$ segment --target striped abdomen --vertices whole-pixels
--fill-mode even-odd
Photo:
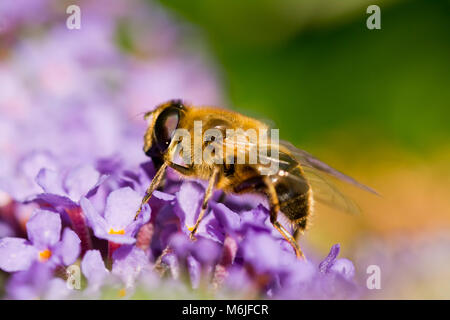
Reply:
[[[280,162],[280,170],[284,170],[284,175],[280,174],[272,179],[277,194],[281,212],[287,217],[294,227],[294,230],[302,232],[306,228],[308,218],[312,210],[312,191],[300,166],[296,161],[284,161],[290,163],[283,165]],[[287,158],[286,160],[293,160],[288,156],[280,153],[280,157]]]

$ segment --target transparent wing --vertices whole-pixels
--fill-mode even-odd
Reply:
[[[305,178],[284,172],[282,177],[302,182],[306,181],[311,187],[313,194],[313,198],[315,202],[319,202],[333,208],[346,213],[354,214],[358,214],[362,211],[355,202],[340,191],[336,185],[315,168],[303,167]]]
[[[270,148],[274,148],[278,149],[278,146],[269,143],[265,144],[257,143],[247,140],[234,139],[234,137],[226,137],[222,140],[216,140],[212,143],[215,147],[219,148],[223,148],[225,158],[227,155],[227,151],[231,151],[231,155],[235,157],[243,156],[246,160],[250,153],[255,152],[259,160],[263,160],[268,166],[272,162],[276,162],[279,164],[290,164],[285,161],[266,153],[259,153],[260,148],[265,147],[267,151],[272,149]]]
[[[280,139],[279,146],[271,144],[266,145],[267,151],[271,148],[278,148],[280,152],[284,152],[289,155],[293,156],[303,167],[312,168],[346,182],[351,184],[361,189],[377,195],[379,195],[379,193],[373,189],[357,181],[351,177],[333,168],[315,157],[309,153],[296,147],[289,142]],[[239,146],[242,148],[233,148],[234,152],[238,154],[247,153],[253,148],[259,148],[263,145],[258,145],[249,141],[236,141],[227,138],[220,142],[215,142],[221,144],[221,146],[227,146],[234,147]],[[286,162],[270,155],[266,155],[258,154],[259,157],[267,161],[275,162],[287,164]]]
[[[290,143],[285,141],[280,141],[279,146],[271,145],[266,145],[267,149],[272,148],[278,148],[279,151],[287,154],[294,158],[302,167],[305,177],[294,175],[284,171],[276,173],[284,178],[291,179],[300,183],[307,182],[312,188],[314,200],[344,212],[354,214],[362,212],[355,202],[341,192],[335,184],[330,180],[330,176],[351,184],[371,193],[378,194],[376,191],[370,188],[324,163],[305,151],[297,148]],[[215,141],[223,146],[241,146],[234,151],[238,153],[248,153],[250,149],[257,146],[249,142],[242,142],[224,139],[222,142]],[[289,163],[276,157],[269,155],[263,155],[259,154],[264,160],[281,164],[289,165]]]
[[[335,177],[341,180],[351,184],[364,190],[374,194],[379,195],[375,190],[363,184],[335,169],[303,150],[297,148],[289,142],[281,140],[280,143],[281,151],[284,147],[288,152],[288,153],[295,157],[298,162],[304,167],[312,168],[320,171]]]

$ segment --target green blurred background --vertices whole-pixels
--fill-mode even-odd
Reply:
[[[334,243],[342,242],[344,255],[351,255],[359,240],[370,235],[388,240],[399,235],[410,237],[431,237],[450,228],[450,63],[450,1],[376,1],[350,0],[210,1],[161,0],[160,2],[180,19],[198,27],[219,67],[222,81],[229,107],[249,115],[273,121],[282,137],[378,190],[383,197],[374,197],[343,186],[357,201],[364,213],[356,218],[324,208],[318,207],[312,226],[306,236],[309,245],[324,252]],[[366,27],[367,7],[373,3],[381,7],[381,30],[370,30]],[[186,37],[186,46],[195,47],[195,40]]]
[[[440,147],[449,140],[450,98],[450,70],[448,61],[450,50],[450,1],[409,1],[317,0],[245,1],[195,1],[169,0],[162,3],[203,30],[223,71],[224,82],[231,106],[245,112],[272,119],[280,129],[286,139],[308,146],[319,144],[333,131],[347,130],[355,144],[362,147],[382,141],[421,153]],[[366,7],[375,3],[381,7],[382,30],[369,30],[366,26]]]

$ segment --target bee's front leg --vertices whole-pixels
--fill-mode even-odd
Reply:
[[[216,183],[217,178],[220,171],[220,167],[215,167],[213,173],[210,178],[209,181],[207,189],[206,189],[200,213],[194,226],[189,228],[189,225],[187,229],[191,231],[190,236],[191,240],[195,240],[195,234],[201,221],[203,218],[207,208],[208,204],[208,202],[213,194],[214,186]]]
[[[136,220],[138,216],[142,210],[142,208],[150,199],[154,190],[159,186],[161,182],[168,164],[167,162],[164,162],[159,169],[155,175],[150,185],[146,191],[146,193],[144,197],[141,202],[141,204],[135,216]]]

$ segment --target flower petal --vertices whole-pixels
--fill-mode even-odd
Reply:
[[[193,289],[197,289],[199,286],[201,278],[201,264],[193,257],[189,255],[186,260],[187,264],[188,271],[190,276],[191,284]]]
[[[225,236],[225,232],[221,225],[213,214],[209,214],[204,217],[202,221],[199,225],[196,235],[203,238],[212,240],[219,243],[223,243]]]
[[[48,282],[47,287],[44,294],[43,299],[48,300],[63,300],[69,299],[70,296],[73,292],[73,290],[69,289],[66,282],[63,279],[59,278],[53,278]]]
[[[171,275],[173,278],[174,279],[178,279],[180,274],[180,268],[178,258],[174,253],[168,253],[162,257],[162,263],[168,266],[169,270],[170,268]]]
[[[181,227],[184,232],[190,232],[187,227],[192,227],[195,223],[200,211],[200,207],[204,196],[204,191],[201,185],[195,182],[189,181],[185,181],[182,185],[176,195],[177,201],[177,205],[175,211],[181,222]]]
[[[88,250],[85,254],[82,260],[81,265],[82,272],[88,280],[88,285],[94,287],[99,287],[103,282],[107,276],[108,276],[109,272],[106,268],[103,260],[101,256],[100,251],[96,250]]]
[[[97,192],[99,188],[109,177],[108,175],[101,175],[96,184],[90,189],[88,191],[86,194],[86,197],[89,198],[95,195]]]
[[[353,263],[349,260],[345,258],[341,258],[336,260],[329,270],[332,272],[338,273],[348,280],[350,280],[354,277],[355,273],[355,268]]]
[[[242,251],[245,262],[250,263],[257,272],[262,273],[270,273],[275,274],[286,269],[292,261],[295,261],[295,255],[290,252],[282,250],[283,246],[285,240],[280,240],[273,237],[270,233],[264,232],[259,232],[252,230],[250,230],[243,241],[242,246]]]
[[[55,158],[50,152],[41,150],[41,151],[34,150],[24,156],[24,157],[19,163],[19,168],[22,173],[30,179],[35,179],[41,169],[45,168],[50,169],[56,170],[58,166]]]
[[[15,238],[7,237],[0,240],[0,269],[1,269],[7,272],[13,272],[17,271],[26,270],[30,267],[33,261],[37,259],[38,255],[38,250],[32,246],[26,243],[26,240],[21,238]]]
[[[109,226],[115,230],[124,230],[129,224],[133,222],[142,200],[141,196],[135,191],[128,187],[125,187],[111,192],[107,199],[105,210],[105,219],[108,223]]]
[[[114,265],[113,263],[112,273],[120,277],[127,287],[133,286],[135,279],[138,277],[142,270],[149,266],[149,259],[144,251],[134,246],[122,246],[116,250],[113,255]]]
[[[153,193],[153,195],[154,197],[164,201],[171,201],[175,199],[175,197],[174,195],[163,192],[156,190]]]
[[[73,202],[69,197],[50,193],[42,193],[37,195],[31,199],[29,200],[36,202],[40,204],[42,202],[58,210],[62,210],[66,208],[74,208],[78,206],[77,203]]]
[[[61,177],[59,173],[53,170],[45,168],[42,168],[39,172],[36,177],[36,182],[43,190],[46,193],[56,194],[61,196],[65,196],[66,194],[62,187],[62,181]]]
[[[69,228],[65,228],[63,232],[62,240],[56,246],[54,250],[54,255],[58,257],[64,265],[68,266],[74,263],[80,254],[81,248],[80,244],[81,242],[79,238],[75,232]]]
[[[184,258],[188,255],[190,251],[193,244],[193,243],[184,233],[178,232],[171,236],[169,241],[170,245],[170,246],[179,257]]]
[[[222,203],[215,203],[213,202],[210,204],[213,211],[213,213],[216,218],[226,231],[228,233],[232,233],[238,230],[240,226],[241,220],[238,214],[231,210]]]
[[[139,228],[150,220],[151,216],[151,209],[149,205],[145,204],[142,209],[141,213],[139,215],[136,220],[135,220],[131,223],[125,228],[125,235],[129,235],[134,237]]]
[[[47,289],[49,281],[52,279],[53,270],[46,264],[35,261],[27,270],[18,272],[13,274],[7,286],[7,290],[9,298],[22,300],[29,299],[40,299]]]
[[[336,244],[332,246],[329,253],[325,259],[319,264],[319,271],[323,273],[325,273],[329,272],[331,267],[332,267],[335,262],[338,255],[339,255],[340,249],[340,245],[338,244]]]
[[[97,237],[101,239],[104,239],[117,244],[134,244],[136,241],[137,240],[133,237],[128,235],[114,234],[105,233],[103,234],[96,235]]]
[[[96,185],[100,178],[100,174],[93,166],[89,165],[84,165],[71,170],[64,180],[64,188],[66,189],[69,196],[73,201],[78,202],[82,196],[85,196]]]
[[[26,225],[28,237],[31,242],[39,249],[47,249],[53,246],[60,240],[61,232],[61,219],[59,214],[50,211],[37,209],[29,220]]]
[[[93,229],[94,233],[97,237],[101,237],[102,236],[108,232],[108,225],[104,218],[99,214],[92,204],[88,199],[83,197],[80,201],[80,205],[87,220],[90,227]]]
[[[192,249],[192,254],[196,259],[198,261],[203,264],[212,264],[216,262],[221,252],[221,249],[217,242],[210,240],[201,238],[194,242]]]
[[[246,233],[250,229],[261,231],[265,230],[268,231],[276,231],[271,225],[269,219],[269,210],[262,205],[258,205],[257,207],[249,211],[245,211],[240,214],[241,224],[241,232]]]
[[[42,188],[37,184],[35,179],[40,170],[44,167],[51,168],[52,167],[50,156],[47,152],[42,152],[32,151],[23,155],[22,159],[18,160],[17,165],[17,170],[13,171],[14,157],[10,154],[3,152],[0,161],[0,166],[3,173],[10,173],[7,175],[1,175],[3,176],[0,180],[0,188],[7,193],[13,198],[19,201],[27,201],[35,195],[42,192]],[[5,138],[2,134],[3,125],[14,127],[14,121],[2,117],[0,120],[0,139]],[[12,159],[7,159],[9,155]]]
[[[89,224],[93,230],[95,235],[97,238],[107,240],[119,244],[132,244],[136,242],[135,238],[129,235],[125,234],[110,234],[109,232],[112,227],[108,224],[106,220],[100,215],[89,200],[83,197],[80,201],[80,204],[87,219]],[[122,229],[114,229],[115,232]]]

